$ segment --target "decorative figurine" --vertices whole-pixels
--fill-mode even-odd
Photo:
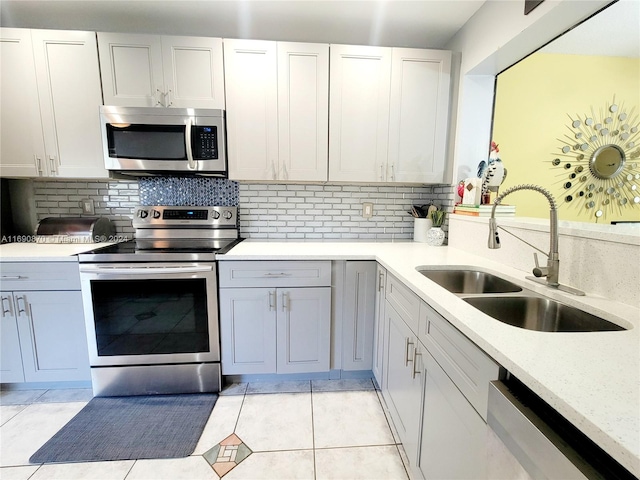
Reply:
[[[483,161],[479,162],[477,176],[482,179],[482,203],[485,204],[490,203],[490,192],[498,192],[499,187],[505,179],[507,174],[507,171],[500,158],[498,145],[493,140],[491,143],[491,151],[489,157],[488,162]]]

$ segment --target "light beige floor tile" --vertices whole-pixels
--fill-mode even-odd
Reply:
[[[76,402],[74,403],[62,403],[34,404],[30,405],[4,425],[0,427],[0,466],[11,466],[28,465],[30,456],[34,453],[85,406],[86,402]]]
[[[280,382],[253,382],[249,383],[246,393],[248,394],[267,393],[305,393],[311,391],[310,382],[308,381],[284,381]]]
[[[348,391],[371,390],[375,389],[371,379],[367,378],[368,379],[348,379],[326,380],[312,380],[312,392],[335,391]]]
[[[230,472],[224,476],[225,480],[299,480],[314,480],[314,459],[312,450],[297,450],[295,451],[263,452],[253,453]]]
[[[243,396],[226,396],[218,398],[197,445],[192,455],[202,455],[225,438],[234,432],[244,398]]]
[[[372,447],[339,448],[335,449],[321,449],[315,451],[316,480],[338,480],[342,479],[355,480],[407,480],[408,477],[395,446],[376,446]]]
[[[200,456],[193,456],[189,457],[176,459],[144,460],[137,460],[125,480],[210,480],[219,478],[204,458]]]
[[[29,480],[124,480],[130,470],[135,462],[133,459],[126,461],[97,462],[79,463],[57,464],[46,464],[41,466]]]
[[[45,393],[48,390],[14,390],[8,391],[4,390],[0,391],[0,405],[24,405],[32,403]]]
[[[311,393],[307,393],[267,394],[246,395],[235,432],[252,451],[296,450],[312,448],[313,443],[311,407]]]
[[[2,405],[0,408],[0,426],[3,425],[12,418],[27,407],[27,405]]]
[[[57,403],[80,402],[89,402],[93,397],[93,393],[92,389],[52,389],[46,391],[43,395],[36,399],[33,403]]]
[[[34,465],[32,466],[4,467],[0,468],[0,479],[5,480],[28,480],[39,467],[39,466]]]
[[[313,418],[315,445],[316,448],[357,446],[374,445],[387,445],[394,444],[394,440],[375,391],[349,391],[345,392],[322,392],[313,394]]]
[[[380,402],[388,424],[392,433],[394,440],[395,444],[401,444],[401,441],[396,429],[385,401],[382,393],[380,390],[376,390],[376,393]]]

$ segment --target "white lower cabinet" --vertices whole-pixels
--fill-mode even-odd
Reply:
[[[383,386],[384,374],[384,356],[385,352],[384,343],[385,336],[384,331],[385,324],[384,320],[385,302],[385,287],[387,271],[379,265],[377,265],[376,276],[377,281],[376,286],[375,300],[374,327],[372,361],[372,371],[379,386]]]
[[[2,318],[1,357],[0,383],[86,381],[90,380],[89,362],[81,295],[76,264],[59,265],[55,264],[2,264],[3,290],[0,294]],[[45,290],[53,285],[57,288],[78,288],[78,290]],[[12,289],[21,286],[24,290]]]
[[[227,375],[258,374],[285,374],[323,372],[329,371],[330,363],[331,296],[330,277],[330,262],[234,262],[220,262],[220,290],[219,297],[222,374]]]

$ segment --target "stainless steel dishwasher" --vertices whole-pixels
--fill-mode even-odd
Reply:
[[[489,426],[521,464],[533,479],[561,479],[565,480],[580,479],[637,479],[633,475],[515,377],[508,374],[505,380],[490,382],[487,421]]]

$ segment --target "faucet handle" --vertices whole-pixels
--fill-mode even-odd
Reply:
[[[540,267],[537,254],[535,251],[533,254],[536,267],[533,269],[533,273],[535,277],[544,277],[548,276],[549,272],[549,271],[548,267]]]

